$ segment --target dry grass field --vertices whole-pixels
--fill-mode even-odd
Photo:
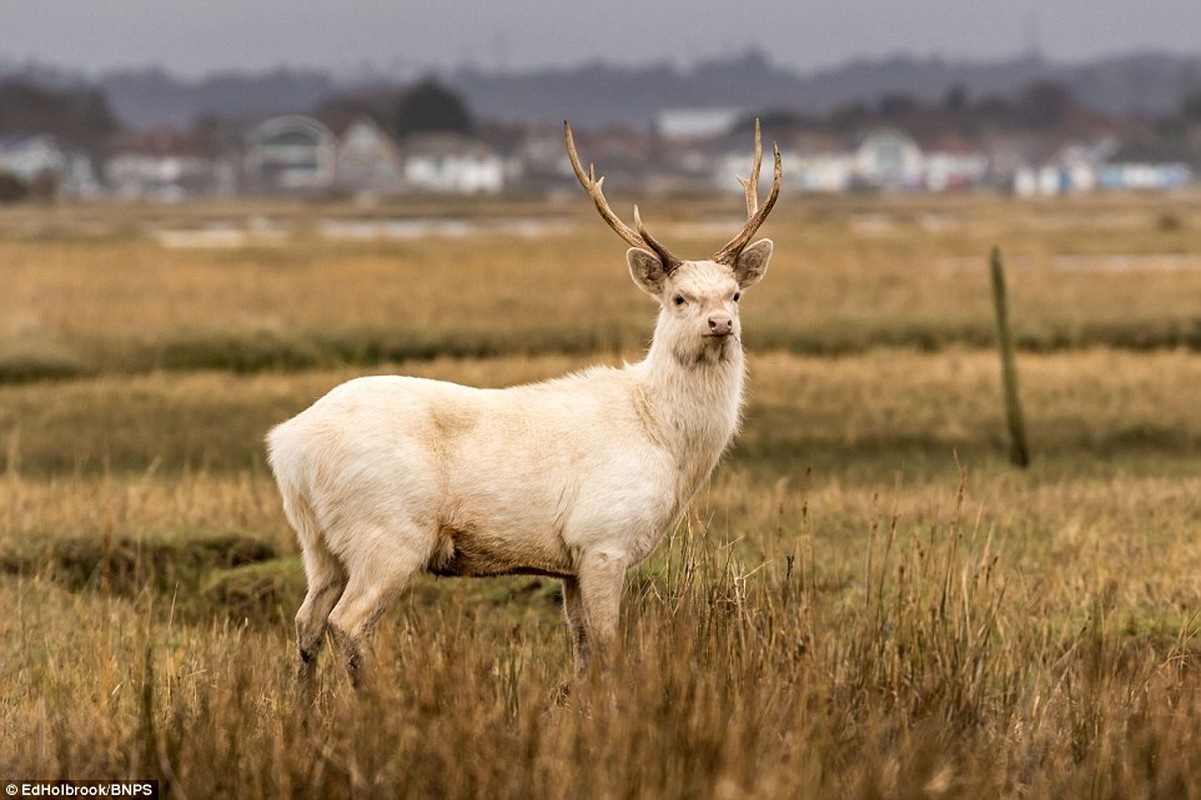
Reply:
[[[419,580],[382,622],[375,647],[380,682],[358,698],[328,651],[320,666],[320,704],[307,731],[293,708],[291,621],[304,580],[263,454],[263,433],[347,377],[386,370],[499,387],[638,356],[653,325],[653,306],[628,280],[619,243],[579,196],[546,202],[396,205],[387,207],[248,206],[25,208],[0,214],[0,606],[0,778],[156,778],[172,797],[1004,797],[1180,798],[1201,795],[1201,570],[1201,197],[1096,197],[1041,204],[990,198],[784,198],[764,232],[778,243],[770,274],[743,302],[751,382],[743,434],[683,523],[627,583],[619,664],[611,684],[564,692],[570,659],[553,580]],[[1034,459],[1026,472],[1009,468],[985,258],[994,242],[1006,253],[1021,386]],[[649,225],[679,252],[702,255],[736,228],[737,196],[645,204]]]

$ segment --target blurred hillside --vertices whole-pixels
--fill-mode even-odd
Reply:
[[[645,125],[663,108],[681,107],[781,108],[805,114],[827,114],[841,106],[877,101],[885,95],[907,94],[922,102],[937,100],[953,85],[973,96],[1008,95],[1034,81],[1053,81],[1064,85],[1081,104],[1103,114],[1156,116],[1175,110],[1184,98],[1201,90],[1201,58],[1145,53],[1123,55],[1076,64],[1048,62],[1035,54],[993,63],[905,57],[855,61],[833,69],[805,75],[776,66],[761,52],[750,51],[727,59],[703,62],[684,70],[665,63],[628,67],[602,63],[527,72],[488,72],[467,68],[438,77],[463,94],[468,104],[481,118],[511,122],[572,119],[583,125]],[[202,117],[262,117],[283,111],[312,107],[333,94],[366,86],[408,83],[414,77],[374,73],[339,76],[318,70],[282,68],[265,73],[215,73],[194,81],[176,77],[161,68],[107,72],[91,78],[62,67],[0,61],[0,79],[15,78],[46,88],[90,87],[102,90],[119,122],[129,127],[190,126]]]

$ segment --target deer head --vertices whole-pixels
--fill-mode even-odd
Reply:
[[[648,233],[635,204],[633,215],[635,227],[628,226],[613,212],[603,193],[603,176],[597,178],[593,164],[585,171],[577,154],[570,125],[564,122],[568,155],[577,178],[608,225],[632,247],[626,253],[632,279],[637,285],[659,301],[661,310],[658,333],[670,338],[678,357],[688,360],[713,352],[722,353],[731,341],[740,342],[739,299],[742,291],[758,282],[766,271],[773,249],[770,238],[748,243],[770,213],[779,195],[782,171],[779,149],[773,146],[774,168],[772,188],[765,203],[760,207],[758,201],[758,181],[762,158],[760,124],[756,119],[754,159],[750,177],[738,179],[744,190],[747,209],[747,221],[741,230],[709,259],[695,261],[681,260]]]

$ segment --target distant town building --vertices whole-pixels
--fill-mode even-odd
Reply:
[[[1140,142],[1122,143],[1110,153],[1099,169],[1099,185],[1106,189],[1119,190],[1166,190],[1179,188],[1193,182],[1194,174],[1185,154],[1166,148]]]
[[[435,193],[492,194],[500,192],[504,187],[505,165],[503,160],[479,140],[453,133],[412,134],[405,142],[401,149],[404,165],[405,184],[408,189]]]
[[[52,134],[39,134],[28,136],[0,137],[0,172],[5,172],[28,184],[49,180],[57,193],[64,197],[89,198],[99,195],[102,190],[91,157],[81,149]]]
[[[921,187],[924,163],[923,153],[915,141],[907,134],[897,129],[885,128],[871,131],[865,135],[855,152],[855,179],[862,186],[887,190],[914,189]]]
[[[148,130],[128,133],[116,137],[107,147],[109,154],[104,166],[105,180],[109,191],[118,198],[175,201],[199,197],[232,195],[236,189],[236,164],[233,159],[220,157],[215,145],[201,136],[170,130]]]
[[[299,115],[286,115],[267,120],[247,134],[243,166],[247,186],[253,192],[296,192],[305,193],[325,191],[333,187],[336,175],[337,141],[332,131],[316,119]]]
[[[742,113],[739,109],[729,108],[677,108],[664,110],[655,115],[653,124],[656,132],[664,138],[678,140],[712,139],[727,135],[734,127]]]
[[[989,158],[958,135],[947,135],[937,139],[923,148],[922,185],[928,191],[939,192],[970,188],[982,185],[987,178],[989,167]]]
[[[405,174],[404,158],[397,144],[374,119],[366,115],[361,115],[352,120],[338,140],[336,151],[336,186],[340,189],[358,195],[393,195],[403,190]]]
[[[831,135],[807,134],[795,137],[784,146],[782,155],[787,165],[784,177],[785,185],[807,192],[830,193],[844,192],[850,189],[855,178],[856,162],[855,154],[842,139]],[[764,181],[766,177],[761,174],[760,181]]]
[[[1111,141],[1093,143],[1082,141],[1070,141],[1058,146],[1045,157],[1031,159],[1016,171],[1013,184],[1013,192],[1019,196],[1049,196],[1090,191],[1098,187],[1100,166],[1115,147]]]

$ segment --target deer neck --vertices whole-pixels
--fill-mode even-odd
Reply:
[[[703,348],[684,347],[656,334],[645,359],[633,368],[638,371],[639,409],[650,436],[673,454],[678,465],[681,483],[680,490],[685,499],[691,496],[708,477],[736,432],[739,422],[745,372],[745,362],[740,342],[732,338],[720,345]]]

